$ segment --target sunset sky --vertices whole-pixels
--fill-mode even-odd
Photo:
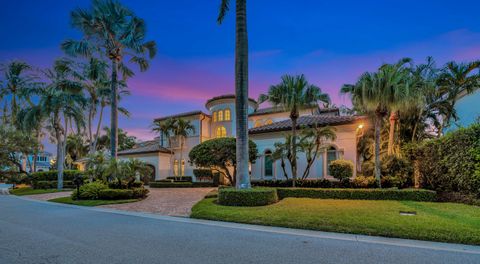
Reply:
[[[330,94],[335,105],[349,104],[349,99],[339,96],[341,84],[354,82],[362,72],[373,70],[384,62],[393,62],[402,57],[411,57],[418,63],[423,62],[426,56],[433,56],[440,65],[450,60],[467,61],[480,58],[480,0],[449,1],[419,0],[385,1],[255,0],[248,2],[248,21],[250,56],[250,96],[254,98],[268,89],[269,85],[277,83],[283,74],[305,74],[310,82],[317,85]],[[158,53],[147,73],[138,73],[129,83],[132,94],[120,103],[132,113],[130,118],[121,117],[120,127],[141,139],[153,138],[149,127],[153,118],[175,113],[196,110],[204,110],[204,103],[208,98],[222,94],[234,92],[234,12],[229,13],[224,24],[220,26],[215,22],[220,0],[178,0],[174,1],[158,0],[121,0],[124,4],[134,10],[138,16],[145,19],[148,27],[148,39],[157,41]],[[50,0],[34,1],[16,0],[12,1],[0,0],[0,63],[16,59],[24,60],[37,67],[49,67],[55,58],[62,56],[59,46],[62,41],[68,38],[80,38],[80,33],[70,27],[69,14],[74,7],[89,7],[90,0]]]

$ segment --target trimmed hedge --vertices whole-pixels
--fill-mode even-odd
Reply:
[[[178,181],[179,182],[192,182],[192,176],[170,176],[165,179],[170,180],[172,180],[176,182]]]
[[[57,188],[58,181],[35,181],[33,182],[32,183],[32,187],[35,189],[53,189]],[[75,188],[75,186],[72,181],[63,181],[63,188],[69,188],[67,189]]]
[[[344,188],[348,186],[346,182],[342,182],[332,181],[325,179],[318,180],[296,180],[296,187],[309,188]],[[262,187],[292,187],[293,179],[287,180],[255,180],[251,181],[251,186]]]
[[[364,200],[405,200],[418,201],[433,202],[437,200],[437,196],[436,192],[428,190],[404,189],[405,190],[391,189],[319,189],[297,188],[277,188],[278,197],[282,199],[290,197],[301,198],[330,199],[341,199]]]
[[[238,190],[234,188],[220,188],[218,194],[218,203],[222,205],[231,206],[262,206],[272,204],[278,201],[277,191],[272,188],[260,188],[244,189]]]
[[[149,186],[151,188],[188,188],[193,187],[193,186],[192,182],[179,182],[157,181],[155,182],[151,182]]]
[[[143,188],[134,188],[132,189],[105,189],[100,191],[99,194],[99,199],[106,200],[113,200],[132,199],[145,198],[150,190]]]
[[[35,172],[30,175],[32,182],[35,181],[56,181],[58,180],[57,171],[46,171],[42,172]],[[63,180],[66,181],[73,181],[74,177],[77,175],[85,176],[85,174],[83,171],[73,170],[65,170],[63,174]]]
[[[354,166],[353,162],[349,160],[343,160],[339,159],[341,160],[335,160],[331,162],[329,166],[330,174],[335,178],[339,180],[342,180],[350,178],[353,176],[353,172]]]

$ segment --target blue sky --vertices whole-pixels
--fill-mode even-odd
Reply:
[[[417,62],[422,62],[426,56],[432,55],[440,65],[450,60],[467,61],[480,58],[480,1],[412,1],[361,1],[259,0],[248,2],[248,22],[250,53],[250,95],[255,98],[270,85],[278,82],[281,75],[304,73],[310,81],[329,93],[337,105],[349,104],[349,100],[338,95],[338,91],[343,83],[352,83],[364,71],[373,70],[383,62],[393,62],[402,57],[411,57]],[[129,82],[133,94],[121,103],[133,113],[129,119],[122,117],[119,126],[142,139],[151,138],[149,126],[153,118],[169,114],[193,110],[204,110],[204,101],[213,96],[234,91],[234,13],[230,11],[224,24],[220,26],[215,23],[220,0],[132,1],[121,1],[147,21],[148,37],[158,43],[158,54],[147,73],[140,73]],[[48,67],[55,58],[62,55],[58,45],[67,38],[79,38],[81,34],[70,27],[69,12],[76,7],[89,7],[90,0],[50,0],[36,1],[17,0],[11,1],[1,0],[0,17],[0,63],[19,58],[39,67]]]

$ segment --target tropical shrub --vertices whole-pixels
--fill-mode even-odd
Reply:
[[[473,194],[480,198],[480,124],[475,124],[467,128],[461,128],[438,139],[427,141],[416,149],[414,159],[417,164],[416,167],[421,177],[422,185],[427,188],[444,192],[458,192],[466,194]]]
[[[197,180],[212,180],[213,178],[213,173],[211,169],[195,169],[194,168],[193,173]]]
[[[96,181],[94,182],[88,183],[81,186],[79,190],[80,190],[80,193],[78,197],[77,194],[77,190],[76,190],[71,194],[72,199],[76,199],[77,197],[81,199],[92,200],[98,199],[99,197],[100,191],[107,189],[108,187],[107,185],[100,181]]]
[[[189,155],[190,163],[198,167],[207,168],[217,171],[227,178],[231,184],[235,184],[236,158],[236,138],[219,138],[208,140],[196,146],[190,151]],[[255,143],[250,140],[249,143],[249,162],[255,163],[257,156],[257,148]],[[233,175],[230,171],[230,168],[233,168]]]
[[[371,176],[356,176],[352,181],[352,183],[353,187],[360,188],[373,188],[377,187],[377,183],[375,177]]]
[[[278,201],[277,191],[273,188],[262,188],[242,189],[238,190],[234,188],[220,188],[218,192],[218,203],[222,205],[231,206],[262,206],[275,203]]]
[[[334,178],[341,180],[350,178],[353,176],[353,172],[354,166],[353,162],[348,160],[335,160],[330,163],[329,167],[330,173]]]
[[[366,161],[362,163],[361,169],[361,173],[366,176],[373,176],[374,174],[375,163],[372,161]]]
[[[277,188],[278,197],[282,199],[290,197],[301,198],[330,199],[341,199],[364,200],[401,200],[424,201],[428,201],[432,202],[437,200],[437,196],[435,191],[416,189],[405,189],[401,190],[395,189],[319,189],[297,188]]]

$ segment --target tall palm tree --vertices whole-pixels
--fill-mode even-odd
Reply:
[[[56,141],[57,149],[57,160],[58,182],[57,189],[63,189],[63,175],[66,151],[66,142],[69,131],[68,130],[71,126],[70,122],[74,122],[78,128],[84,126],[83,113],[83,108],[85,104],[85,99],[82,95],[83,86],[72,76],[73,72],[68,61],[64,60],[55,61],[53,69],[45,71],[46,77],[49,81],[48,85],[39,92],[39,103],[26,109],[23,118],[25,123],[38,124],[44,122],[48,122],[48,127],[51,131]]]
[[[405,58],[394,64],[385,64],[380,67],[377,72],[372,73],[368,72],[364,73],[355,84],[345,84],[341,89],[341,93],[350,95],[354,108],[361,112],[374,116],[375,122],[375,176],[379,187],[381,187],[380,141],[380,136],[383,118],[390,112],[394,112],[405,105],[405,98],[410,97],[410,86],[408,76],[410,70],[403,65],[410,63],[411,59]],[[393,130],[394,124],[391,126]]]
[[[285,75],[280,79],[282,79],[281,83],[271,86],[267,94],[261,94],[258,99],[259,103],[267,101],[276,106],[282,107],[286,111],[290,112],[289,116],[292,123],[292,158],[291,162],[293,182],[293,186],[295,186],[295,181],[297,178],[297,162],[296,158],[297,148],[297,121],[300,115],[300,111],[303,109],[318,105],[318,102],[328,103],[330,102],[330,98],[328,94],[322,92],[320,88],[314,85],[308,83],[308,82],[303,74],[296,76]]]
[[[139,65],[141,71],[146,71],[149,66],[148,58],[151,59],[156,55],[156,45],[154,41],[145,41],[146,29],[144,20],[136,16],[134,12],[122,5],[119,1],[111,0],[93,0],[93,7],[89,10],[78,8],[71,12],[71,17],[72,25],[83,33],[84,37],[82,40],[67,40],[62,43],[62,48],[68,55],[91,57],[98,52],[100,56],[105,56],[110,60],[111,80],[111,159],[117,158],[118,132],[118,70],[126,69],[125,60]],[[132,71],[124,71],[132,75]]]
[[[32,67],[26,63],[21,61],[13,61],[4,66],[0,67],[0,70],[4,72],[4,85],[0,86],[0,98],[6,96],[11,96],[10,117],[9,122],[14,126],[16,122],[16,117],[21,105],[20,106],[22,99],[27,101],[30,99],[26,95],[30,89],[34,88],[36,84],[35,80],[35,76],[31,73]]]
[[[444,128],[450,126],[455,110],[455,106],[459,96],[465,93],[469,94],[480,88],[480,72],[474,72],[480,70],[480,61],[476,61],[467,63],[457,63],[453,61],[452,62],[448,62],[442,70],[438,79],[438,85],[443,98],[449,102],[449,111],[446,112],[442,119],[441,126],[440,125],[438,136],[441,136]]]
[[[195,128],[191,123],[190,121],[180,118],[175,120],[174,127],[174,134],[177,138],[179,142],[180,146],[180,167],[182,167],[183,159],[183,151],[185,143],[187,136],[191,133],[195,133]],[[184,173],[185,172],[180,169],[180,177],[182,177]]]
[[[152,126],[152,131],[153,131],[159,134],[161,139],[166,138],[167,142],[168,142],[168,146],[170,149],[170,162],[171,166],[170,167],[170,171],[171,175],[173,175],[173,155],[172,146],[173,142],[172,142],[174,134],[175,126],[175,119],[170,118],[170,119],[159,121],[158,120],[154,121],[153,125]]]
[[[248,146],[249,142],[248,137],[248,42],[247,25],[246,0],[236,0],[236,28],[235,67],[235,92],[236,96],[235,100],[236,120],[236,179],[236,189],[248,189],[251,187],[249,173],[249,155]],[[221,4],[217,21],[220,25],[223,21],[226,14],[229,10],[230,4],[230,0],[221,0]]]

